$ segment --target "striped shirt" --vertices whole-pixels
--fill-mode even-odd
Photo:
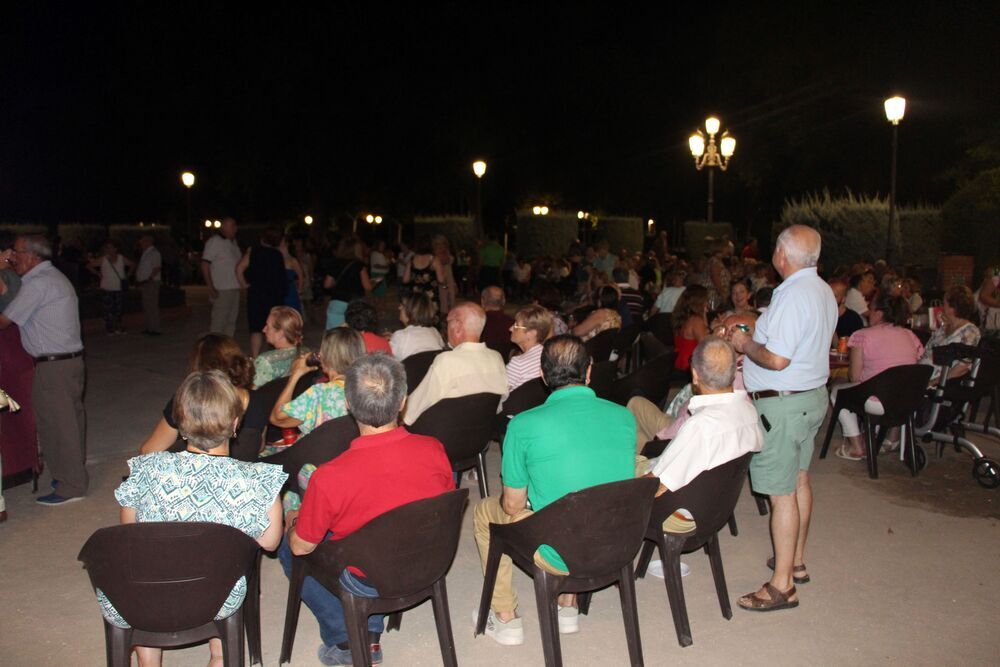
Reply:
[[[540,362],[543,349],[543,344],[538,344],[523,353],[512,358],[506,366],[506,374],[509,390],[512,391],[523,384],[542,375]]]

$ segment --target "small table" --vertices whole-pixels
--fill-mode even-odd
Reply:
[[[829,356],[829,365],[831,369],[844,369],[849,368],[849,362],[848,353],[840,353],[832,349]]]

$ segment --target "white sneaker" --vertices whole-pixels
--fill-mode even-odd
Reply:
[[[647,573],[655,577],[664,579],[663,562],[659,560],[655,560],[650,562],[647,568]],[[682,577],[687,577],[690,573],[690,567],[685,563],[681,561],[679,570]]]
[[[571,634],[579,632],[579,612],[577,607],[573,606],[568,607],[558,606],[558,610],[557,615],[560,634]]]
[[[485,630],[485,634],[501,645],[514,646],[524,644],[524,639],[522,619],[518,617],[506,622],[502,622],[496,615],[494,611],[490,608],[486,621]],[[474,626],[478,620],[478,609],[474,609],[472,615]]]

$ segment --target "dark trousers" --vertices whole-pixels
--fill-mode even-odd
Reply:
[[[86,420],[83,398],[85,382],[85,366],[82,356],[77,358],[38,363],[35,368],[32,396],[39,441],[45,461],[50,468],[53,479],[59,481],[58,494],[66,498],[86,495],[89,481],[86,469],[86,451],[85,438]]]
[[[124,292],[120,290],[114,291],[104,290],[102,293],[102,300],[104,312],[104,319],[107,333],[111,333],[122,329],[121,322],[124,300]]]

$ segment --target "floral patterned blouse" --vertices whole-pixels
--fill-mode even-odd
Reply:
[[[924,352],[918,363],[929,365],[933,365],[933,348],[944,345],[956,343],[972,346],[978,345],[981,335],[980,328],[968,321],[949,335],[947,334],[946,327],[942,325],[933,331],[925,347]],[[941,373],[941,367],[935,366],[931,381],[937,380]],[[957,360],[952,365],[952,367],[962,362]]]
[[[281,408],[283,412],[289,416],[302,421],[298,428],[303,435],[307,434],[325,422],[348,414],[344,390],[344,382],[342,378],[326,383],[313,385],[304,392]]]
[[[255,374],[254,379],[254,387],[258,388],[270,381],[280,378],[289,376],[291,366],[296,357],[301,354],[310,352],[306,347],[294,347],[279,349],[273,349],[263,353],[254,359]]]
[[[137,522],[162,521],[207,522],[224,524],[238,529],[256,540],[269,526],[268,512],[288,476],[279,465],[263,463],[249,463],[223,456],[183,452],[159,452],[132,458],[128,462],[130,474],[114,493],[121,507],[134,508]],[[245,578],[240,577],[215,619],[225,618],[237,610],[245,597],[247,586]],[[130,627],[99,588],[97,593],[104,617],[115,626],[125,628]]]

